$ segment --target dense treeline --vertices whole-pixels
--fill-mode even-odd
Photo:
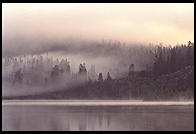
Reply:
[[[151,78],[140,77],[138,76],[133,78],[127,77],[119,79],[110,79],[102,80],[95,82],[89,82],[83,85],[74,88],[70,88],[69,90],[62,89],[58,91],[43,93],[39,95],[18,96],[14,97],[3,97],[3,99],[131,99],[148,100],[152,101],[167,100],[192,100],[194,97],[194,68],[190,66],[186,67],[186,68],[170,74],[168,75],[164,75],[160,76],[155,79]]]
[[[159,75],[171,73],[177,71],[186,67],[187,66],[193,66],[194,64],[194,44],[189,41],[188,44],[189,45],[183,45],[179,46],[169,47],[158,46],[158,47],[155,52],[155,56],[153,68],[153,72],[155,76],[159,76]]]
[[[175,47],[167,46],[156,46],[146,47],[142,46],[136,47],[132,49],[127,49],[127,47],[120,44],[116,46],[120,51],[125,53],[120,53],[116,50],[110,51],[110,55],[113,52],[115,56],[123,57],[118,62],[124,65],[129,64],[129,67],[123,77],[119,78],[113,78],[109,71],[104,79],[102,72],[98,72],[98,75],[95,74],[95,67],[91,68],[91,72],[94,72],[94,80],[91,74],[87,76],[87,70],[84,65],[80,64],[79,69],[78,75],[83,74],[82,72],[85,72],[85,83],[77,87],[71,87],[68,89],[64,89],[61,91],[56,91],[37,95],[18,97],[21,98],[36,98],[43,99],[41,98],[60,99],[133,99],[156,100],[179,99],[192,99],[194,96],[194,44],[189,41],[187,45],[173,46]],[[146,66],[139,70],[135,69],[138,65],[136,64],[141,64],[141,66]],[[139,61],[133,62],[132,57],[134,56],[138,57],[133,59]],[[10,97],[3,97],[8,99]],[[56,64],[53,69],[55,68]]]

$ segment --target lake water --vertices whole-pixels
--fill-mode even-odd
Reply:
[[[81,130],[88,131],[92,131],[96,130],[100,131],[104,131],[112,130],[117,131],[154,130],[194,130],[194,105],[180,106],[176,105],[172,106],[64,106],[59,105],[53,106],[46,105],[38,106],[40,105],[13,106],[6,105],[2,107],[2,130],[5,131],[19,130],[20,131],[26,130],[31,131],[35,130],[42,131],[46,130],[61,131],[76,131]]]

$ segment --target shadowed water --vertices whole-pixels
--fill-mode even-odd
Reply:
[[[89,130],[117,130],[121,131],[148,130],[194,130],[194,106],[189,106],[3,106],[2,109],[2,131],[17,130],[64,130],[68,131]]]

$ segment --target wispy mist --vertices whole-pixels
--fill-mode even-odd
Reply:
[[[178,4],[131,4],[79,4],[67,3],[61,4],[22,4],[5,4],[4,2],[2,9],[3,46],[10,45],[11,49],[12,47],[22,44],[17,42],[17,40],[27,41],[24,46],[36,46],[37,42],[64,40],[67,38],[91,40],[100,40],[104,39],[109,40],[117,40],[132,43],[157,43],[162,42],[165,44],[170,44],[175,45],[178,43],[186,43],[190,40],[194,40],[194,3],[186,4],[184,3]],[[32,44],[28,42],[34,42]]]

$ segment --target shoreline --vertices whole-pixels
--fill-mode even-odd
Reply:
[[[28,105],[35,106],[194,106],[194,101],[151,101],[133,100],[2,100],[2,106],[30,106]]]

